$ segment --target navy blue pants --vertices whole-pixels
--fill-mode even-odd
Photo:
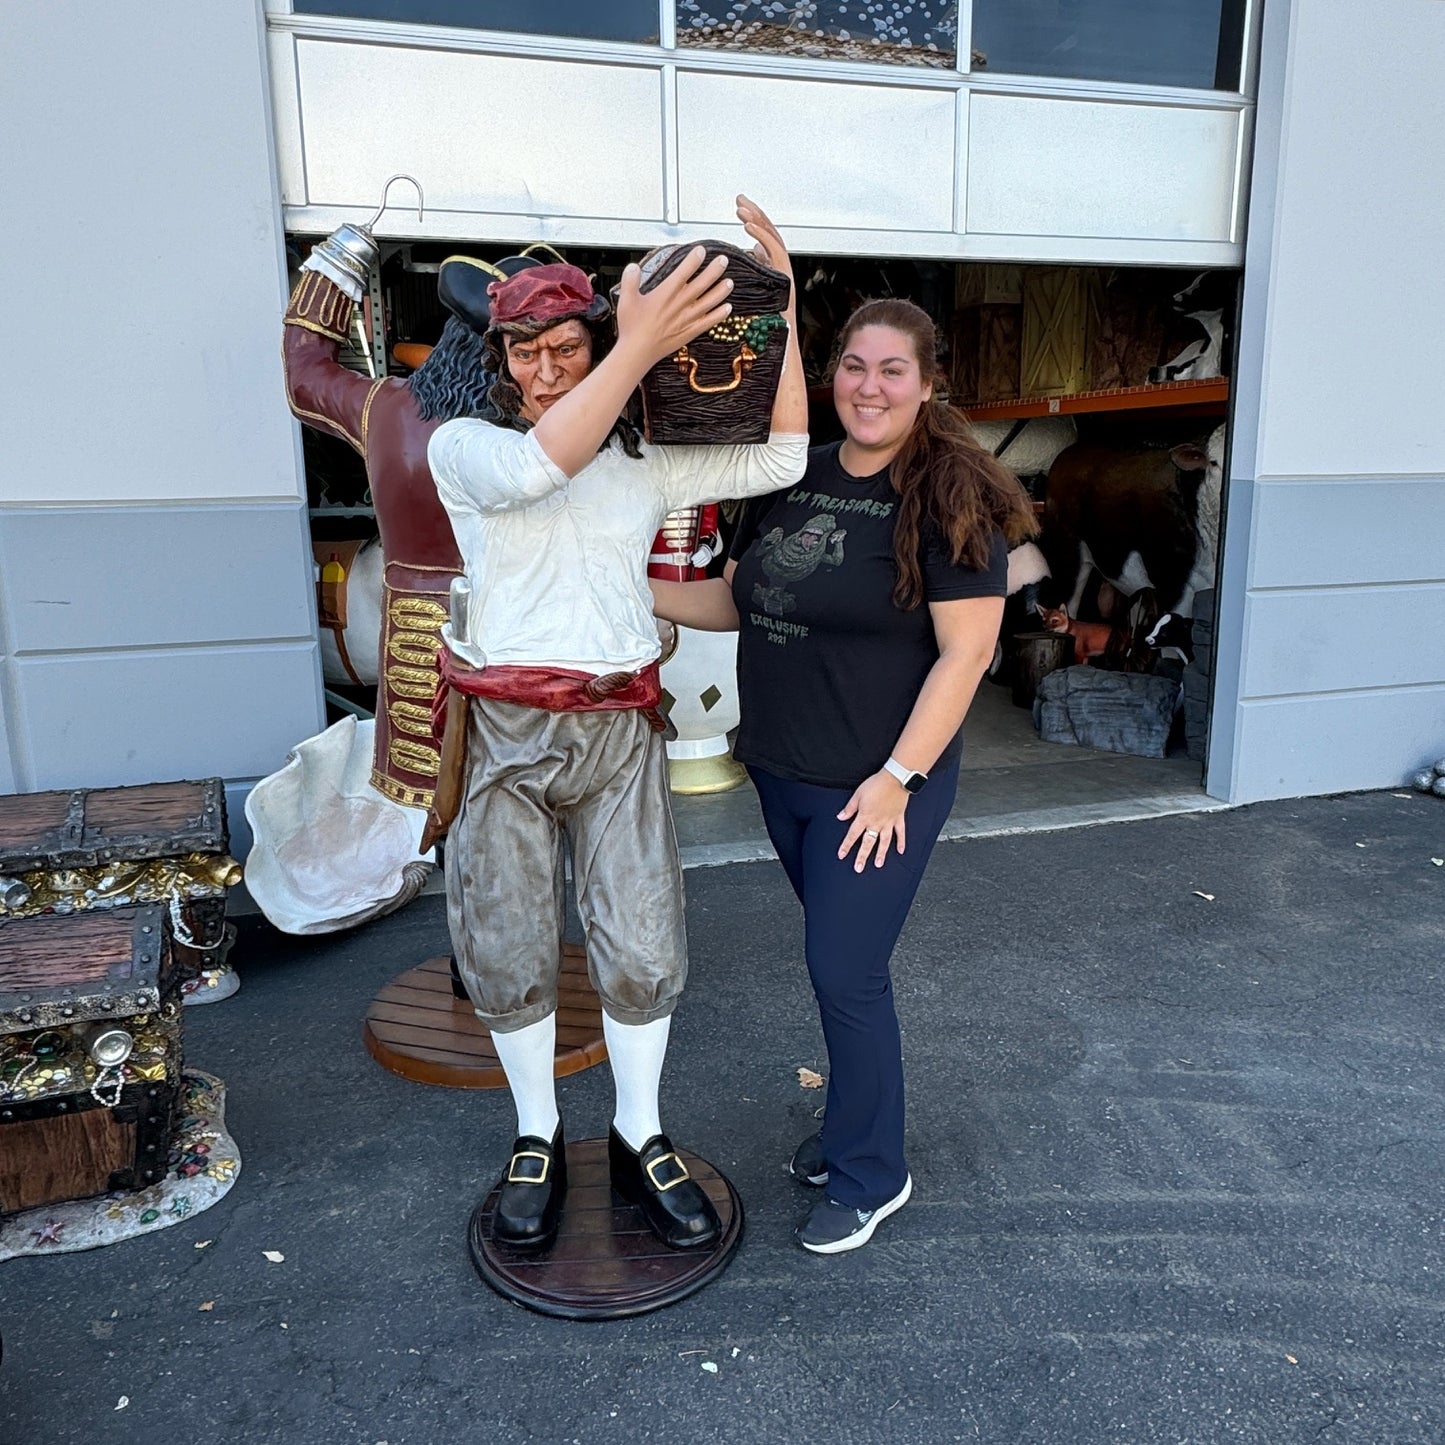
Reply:
[[[882,869],[869,862],[861,874],[854,872],[855,851],[842,861],[837,855],[848,826],[837,817],[853,792],[787,780],[757,768],[750,768],[770,838],[804,910],[806,962],[819,1007],[829,1062],[823,1149],[829,1172],[828,1196],[853,1208],[872,1209],[897,1195],[904,1183],[904,1091],[901,1044],[889,969],[890,958],[932,851],[956,795],[958,761],[933,772],[924,787],[909,800],[906,815],[907,851],[900,857],[892,849]]]

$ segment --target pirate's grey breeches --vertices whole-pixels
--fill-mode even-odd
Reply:
[[[685,980],[687,965],[681,869],[669,803],[665,745],[637,710],[554,713],[517,704],[473,697],[469,702],[468,767],[465,790],[445,848],[449,924],[459,969],[479,1017],[497,1032],[513,1032],[555,1011],[563,903],[560,834],[565,829],[571,845],[578,909],[586,934],[589,975],[609,1016],[624,1024],[644,1024],[672,1013]]]

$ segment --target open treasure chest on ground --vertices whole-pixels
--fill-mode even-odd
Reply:
[[[750,252],[720,241],[702,241],[709,263],[718,253],[728,256],[727,276],[734,284],[729,299],[733,310],[728,317],[651,368],[642,381],[646,441],[656,444],[762,444],[768,439],[773,404],[782,372],[789,330],[783,313],[789,303],[789,277],[762,262]],[[694,250],[693,244],[676,244],[652,252],[641,262],[643,292],[654,288]]]
[[[166,1171],[182,1065],[181,990],[223,947],[226,889],[240,879],[240,868],[229,856],[223,785],[215,780],[0,797],[0,1214],[155,1183]]]

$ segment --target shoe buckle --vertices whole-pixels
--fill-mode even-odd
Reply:
[[[510,1184],[544,1184],[548,1180],[552,1160],[550,1155],[539,1151],[523,1150],[514,1154],[511,1159],[506,1180]],[[543,1162],[540,1175],[532,1176],[517,1173],[518,1161],[533,1157]]]
[[[666,1192],[689,1179],[690,1175],[686,1166],[675,1152],[668,1152],[648,1161],[644,1168],[655,1190],[660,1193]],[[670,1161],[677,1166],[678,1174],[664,1183],[660,1181],[655,1171],[662,1165]]]

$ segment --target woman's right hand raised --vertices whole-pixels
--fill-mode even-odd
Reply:
[[[641,272],[636,262],[626,266],[619,286],[617,307],[618,345],[642,354],[644,370],[719,323],[731,313],[729,298],[734,283],[724,275],[728,258],[721,254],[706,264],[706,248],[696,245],[667,277],[645,294],[641,289]]]

